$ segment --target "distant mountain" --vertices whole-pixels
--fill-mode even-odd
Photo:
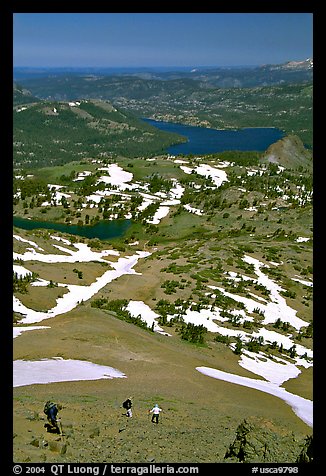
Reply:
[[[290,61],[284,64],[272,65],[232,67],[196,67],[185,70],[176,69],[166,70],[155,69],[146,71],[142,68],[136,69],[128,69],[117,72],[109,68],[87,68],[76,70],[59,69],[37,70],[15,68],[14,77],[19,77],[19,81],[35,95],[41,98],[64,99],[74,99],[78,97],[94,97],[94,92],[100,87],[107,89],[104,98],[113,99],[111,92],[115,93],[117,83],[123,83],[122,96],[128,95],[129,88],[134,89],[145,90],[140,94],[153,93],[163,90],[169,92],[177,88],[186,89],[191,92],[200,89],[225,88],[249,88],[263,86],[269,86],[285,84],[299,84],[311,82],[313,78],[313,60],[309,59],[302,61]]]
[[[194,67],[187,71],[181,70],[170,71],[162,70],[151,71],[142,69],[114,74],[106,68],[79,70],[69,74],[63,70],[38,71],[38,74],[48,74],[42,77],[33,77],[33,70],[25,70],[29,79],[20,79],[19,86],[14,86],[14,105],[36,102],[36,98],[48,101],[62,101],[97,100],[108,101],[119,110],[129,111],[139,118],[146,117],[159,120],[219,129],[230,129],[246,127],[276,127],[288,134],[296,134],[308,146],[312,146],[312,106],[313,84],[313,60],[309,59],[302,61],[290,61],[283,64],[252,67],[212,68]],[[139,138],[133,142],[134,154],[144,153],[144,145]],[[121,132],[114,140],[114,147],[110,150],[118,153],[118,139],[122,139]],[[127,148],[131,147],[131,134],[126,144]],[[154,151],[151,145],[148,150]]]
[[[302,61],[291,61],[277,65],[272,65],[262,66],[262,68],[264,68],[268,69],[272,71],[280,70],[287,71],[308,71],[313,70],[313,59],[311,58],[307,58],[306,60]]]
[[[192,76],[194,79],[201,74],[201,80],[205,81],[214,86],[223,88],[246,87],[271,86],[283,84],[298,84],[312,81],[313,77],[313,60],[309,58],[303,61],[291,61],[280,64],[274,64],[258,66],[253,68],[235,68],[211,70],[204,73],[199,71]]]

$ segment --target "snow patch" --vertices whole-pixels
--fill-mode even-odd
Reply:
[[[313,427],[313,403],[312,401],[296,395],[292,394],[284,389],[273,383],[241,376],[202,366],[195,369],[207,376],[217,379],[255,389],[275,396],[283,400],[290,405],[297,416],[305,422],[308,426]]]
[[[126,375],[115,368],[96,364],[85,361],[68,359],[66,360],[58,357],[50,359],[44,359],[37,361],[14,360],[13,365],[13,386],[16,387],[37,384],[46,384],[54,382],[90,380],[121,378],[126,378]]]

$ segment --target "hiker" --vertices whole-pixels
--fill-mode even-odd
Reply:
[[[45,404],[44,408],[44,412],[47,416],[48,421],[50,424],[52,428],[51,427],[52,431],[54,429],[60,432],[60,430],[57,417],[58,411],[62,409],[62,405],[53,403],[54,402],[48,401]]]
[[[149,410],[149,413],[153,413],[151,420],[152,423],[156,422],[158,425],[159,415],[161,411],[164,411],[160,408],[159,408],[158,404],[154,404],[156,405],[151,409],[153,410]]]
[[[126,410],[126,416],[128,417],[132,417],[132,397],[129,397],[128,399],[124,401],[122,405]]]

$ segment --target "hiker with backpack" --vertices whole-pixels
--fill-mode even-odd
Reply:
[[[126,416],[128,417],[132,417],[132,397],[130,397],[124,401],[122,405],[126,410]]]
[[[44,412],[50,425],[47,424],[43,426],[47,426],[49,431],[56,431],[60,433],[61,431],[59,427],[59,422],[57,418],[58,411],[62,409],[62,405],[53,403],[54,402],[48,401],[47,401],[44,406]]]
[[[152,413],[152,415],[151,422],[154,423],[154,421],[157,425],[159,421],[159,418],[160,412],[164,411],[157,405],[159,404],[155,404],[155,405],[150,411],[149,409],[149,414]]]

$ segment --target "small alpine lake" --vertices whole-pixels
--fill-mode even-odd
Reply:
[[[15,216],[13,218],[13,226],[27,230],[38,229],[42,228],[80,236],[92,239],[93,238],[97,238],[101,240],[106,240],[112,238],[122,237],[131,225],[131,220],[115,220],[111,221],[107,220],[102,220],[94,225],[83,225],[81,226],[50,222],[25,219],[21,217]]]
[[[234,130],[220,130],[202,127],[192,126],[168,122],[154,120],[146,118],[142,118],[142,120],[155,127],[167,132],[173,132],[178,134],[187,138],[187,142],[171,146],[167,150],[170,154],[177,155],[182,154],[186,155],[191,154],[207,154],[232,150],[245,151],[254,151],[263,152],[273,143],[284,137],[284,132],[279,129],[271,127],[260,127],[246,128]]]

